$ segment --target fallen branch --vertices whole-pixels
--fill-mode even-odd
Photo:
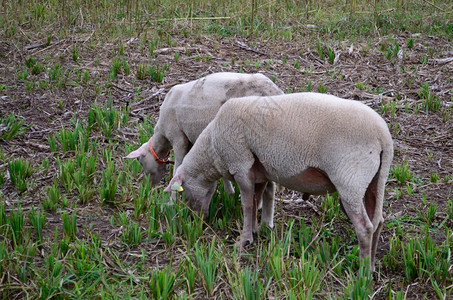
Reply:
[[[384,101],[386,103],[395,99],[395,97],[385,96],[384,95],[386,92],[379,94],[373,94],[365,92],[363,93],[361,93],[360,96],[361,96],[368,99],[378,100],[380,102]]]
[[[30,147],[37,149],[41,151],[47,151],[51,148],[49,146],[45,145],[32,142],[26,141],[25,140],[24,144]]]
[[[268,54],[260,51],[258,50],[253,49],[246,45],[246,44],[239,41],[237,41],[237,43],[238,47],[247,51],[250,51],[261,55],[268,56]]]
[[[164,92],[164,89],[163,88],[159,89],[159,90],[148,97],[138,102],[132,104],[131,106],[137,106],[150,100],[154,98],[160,94]]]
[[[134,114],[138,113],[140,111],[150,109],[154,109],[160,106],[160,104],[154,104],[152,105],[140,108],[135,109],[130,113]]]
[[[131,91],[121,87],[115,84],[111,83],[110,83],[112,86],[122,91],[130,93],[132,93],[133,95],[134,91]]]
[[[215,20],[220,20],[231,19],[231,17],[194,17],[190,18],[166,18],[160,19],[150,20],[150,22],[156,22],[173,21],[196,21]]]
[[[446,11],[433,3],[427,0],[422,0],[425,2],[439,10],[443,12],[444,12]]]
[[[51,43],[48,47],[44,47],[46,48],[40,50],[33,53],[33,55],[36,55],[40,53],[53,47],[66,41],[64,38],[63,40],[57,41],[59,42]]]
[[[39,48],[46,46],[46,47],[51,45],[55,43],[50,43],[50,44],[46,42],[46,43],[37,44],[24,47],[26,48],[24,49],[29,51],[34,49]]]
[[[453,62],[453,57],[447,57],[449,58],[435,59],[429,59],[428,61],[429,63],[434,65],[436,64],[441,65],[446,64],[452,62]]]
[[[186,53],[187,51],[191,53],[197,51],[197,50],[206,51],[206,50],[193,47],[172,47],[168,48],[163,48],[157,49],[153,51],[153,54],[160,54],[165,55],[170,53],[171,52],[179,52]]]

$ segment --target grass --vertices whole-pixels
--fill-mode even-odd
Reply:
[[[131,222],[133,223],[128,223],[121,238],[122,242],[130,247],[134,247],[138,245],[142,240],[144,233],[138,224]]]
[[[441,99],[430,91],[428,83],[424,83],[420,88],[420,90],[418,93],[422,103],[421,103],[423,111],[427,114],[431,112],[435,112],[440,110],[442,107]]]
[[[109,161],[106,169],[102,173],[102,179],[101,183],[99,187],[99,193],[101,200],[104,204],[114,204],[115,202],[116,194],[118,186],[118,176],[116,173],[115,167],[112,161]]]
[[[440,119],[448,130],[451,119],[450,99],[439,93],[433,78],[415,76],[425,73],[440,53],[426,45],[429,35],[446,42],[453,40],[449,1],[350,1],[235,1],[213,3],[206,1],[107,1],[95,2],[65,1],[5,1],[0,19],[0,32],[4,41],[0,59],[7,64],[0,87],[0,250],[1,298],[55,298],[194,299],[217,298],[240,299],[363,299],[371,298],[408,299],[413,296],[447,299],[453,295],[451,265],[453,202],[450,196],[439,200],[436,194],[451,189],[451,179],[445,171],[450,165],[433,154],[419,164],[412,152],[403,153],[400,144],[414,146],[415,134],[401,116]],[[339,92],[358,91],[373,96],[370,106],[380,108],[395,138],[395,158],[386,192],[384,233],[378,249],[377,276],[372,279],[368,269],[359,263],[357,240],[351,224],[341,211],[338,194],[318,197],[296,204],[276,201],[275,229],[261,229],[244,253],[239,253],[235,245],[242,227],[242,211],[238,192],[232,196],[225,194],[221,181],[211,203],[209,218],[203,219],[191,210],[182,199],[170,206],[169,196],[160,189],[150,190],[149,176],[142,176],[138,161],[121,159],[138,144],[148,141],[154,132],[157,111],[143,108],[160,103],[171,85],[218,70],[227,70],[264,73],[284,89],[338,93],[335,81],[344,84]],[[387,68],[404,83],[391,86],[394,91],[379,84],[373,76],[351,77],[343,63],[348,67],[361,57],[374,58],[378,52],[377,69]],[[223,50],[224,45],[241,45],[239,54]],[[159,98],[147,99],[157,88],[166,90]],[[441,140],[447,148],[443,135],[433,132],[430,141]],[[399,90],[406,84],[411,86],[411,95]],[[43,45],[35,49],[22,50],[34,43]],[[443,66],[437,66],[436,74],[443,74]],[[350,55],[346,52],[352,43],[355,49]],[[7,60],[17,54],[17,63]]]
[[[110,138],[115,130],[115,129],[119,127],[124,117],[122,119],[122,112],[112,107],[112,102],[110,98],[110,101],[103,106],[105,107],[101,107],[96,104],[92,105],[88,113],[88,130],[96,129],[101,131],[105,137]]]
[[[40,243],[44,242],[43,241],[43,229],[45,225],[47,220],[46,213],[41,212],[40,210],[35,210],[33,207],[29,214],[29,221],[32,225],[35,231],[37,237],[37,241]]]
[[[33,174],[33,168],[27,160],[17,159],[7,164],[12,184],[18,189],[21,194],[26,191],[29,183],[28,180]]]
[[[169,299],[173,295],[175,295],[174,290],[183,282],[179,279],[180,272],[177,274],[173,271],[171,267],[167,266],[161,270],[157,270],[152,273],[148,285],[150,290],[152,291],[151,294],[155,299]]]
[[[194,251],[194,263],[197,268],[200,275],[201,275],[201,279],[206,291],[208,297],[213,296],[214,289],[217,279],[219,271],[218,267],[219,263],[219,258],[218,253],[215,253],[215,239],[214,237],[209,245],[203,245],[195,244]],[[204,250],[207,249],[207,251]]]
[[[393,178],[395,178],[398,183],[398,184],[403,185],[407,182],[411,180],[412,180],[413,176],[412,172],[407,162],[408,161],[403,161],[402,164],[397,164],[393,167],[391,169],[390,173]]]
[[[74,130],[66,129],[62,128],[56,136],[56,138],[60,143],[61,148],[63,152],[74,151],[77,149],[85,150],[88,145],[87,136],[84,131],[81,124],[77,123]],[[56,149],[54,140],[49,140],[49,143],[52,150]]]
[[[146,71],[146,65],[144,64],[139,64],[137,68],[136,74],[136,78],[140,80],[144,80],[148,77],[148,73]]]
[[[12,113],[7,117],[1,117],[0,115],[0,138],[6,140],[11,140],[27,131],[31,126],[31,125],[27,126],[23,126],[25,121],[18,118],[19,117]]]
[[[76,224],[77,220],[77,215],[75,211],[72,215],[68,215],[65,211],[61,216],[61,218],[63,222],[63,227],[64,233],[67,238],[71,240],[73,240],[76,238],[77,228]]]
[[[164,73],[167,69],[168,71],[168,65],[164,65],[163,67],[157,67],[153,65],[150,65],[148,68],[148,72],[149,76],[153,82],[161,83],[163,81],[164,77]]]
[[[451,199],[449,199],[447,203],[447,215],[450,220],[453,220],[453,200]]]
[[[7,220],[7,224],[9,225],[9,231],[13,247],[16,248],[20,246],[24,240],[25,236],[23,233],[24,227],[24,216],[22,208],[20,203],[18,203],[17,208],[16,210],[11,211]]]
[[[121,72],[123,66],[121,58],[117,57],[116,57],[114,58],[113,58],[110,69],[110,77],[112,80],[116,79],[117,75]]]
[[[56,182],[54,180],[54,184],[51,186],[47,186],[46,189],[47,196],[44,197],[42,204],[43,209],[46,211],[50,212],[54,212],[57,210],[59,202],[60,202],[60,195],[61,195],[60,191]]]

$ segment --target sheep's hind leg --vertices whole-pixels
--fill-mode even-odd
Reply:
[[[235,190],[231,182],[228,180],[224,178],[223,177],[223,181],[224,191],[229,195],[233,195],[235,194]]]
[[[372,259],[372,255],[373,225],[369,219],[362,200],[355,201],[350,198],[345,198],[340,194],[341,200],[345,211],[348,216],[352,222],[355,229],[359,244],[360,258],[363,263],[364,257],[369,257],[370,270],[374,271],[374,266],[371,261]]]
[[[373,235],[372,245],[371,252],[371,258],[370,263],[372,267],[373,272],[374,270],[375,262],[375,258],[380,235],[382,227],[383,227],[383,221],[382,221],[380,222],[379,222],[378,226]]]
[[[265,183],[261,183],[255,184],[255,188],[253,208],[253,233],[255,233],[259,231],[259,227],[258,223],[257,214],[259,204],[262,200],[264,196],[264,192],[267,184],[267,182],[263,182]]]

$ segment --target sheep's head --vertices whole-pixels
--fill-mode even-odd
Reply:
[[[164,176],[167,168],[167,166],[158,162],[152,155],[149,149],[149,142],[145,142],[141,147],[134,151],[128,154],[125,158],[137,158],[141,165],[145,174],[150,174],[151,186],[152,187],[156,186]]]
[[[185,198],[189,203],[192,209],[199,212],[203,213],[206,218],[209,214],[209,206],[211,199],[216,187],[216,182],[210,183],[203,180],[201,180],[200,176],[197,178],[186,176],[182,166],[177,169],[175,176],[172,179],[167,187],[164,191],[167,192],[180,192],[184,193]]]

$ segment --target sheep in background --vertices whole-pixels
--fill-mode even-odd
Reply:
[[[151,139],[136,150],[130,153],[126,158],[137,158],[142,166],[145,173],[150,175],[153,188],[163,177],[167,169],[166,164],[173,163],[169,159],[170,152],[173,147],[175,157],[174,170],[176,170],[197,139],[200,134],[209,123],[214,118],[221,106],[231,98],[255,95],[259,96],[278,95],[283,94],[282,90],[275,85],[269,78],[261,74],[248,74],[224,72],[212,74],[200,79],[183,84],[177,85],[170,89],[160,109],[160,114]],[[274,184],[270,184],[266,190],[266,197],[270,202],[263,210],[263,214],[267,215],[266,219],[269,220],[269,215],[273,215]],[[230,194],[235,193],[230,181],[224,180],[225,191]],[[269,221],[268,225],[272,228],[273,222]],[[203,165],[203,161],[198,162]]]
[[[393,142],[386,123],[375,111],[358,101],[348,100],[325,94],[309,93],[300,93],[276,96],[239,98],[230,100],[222,106],[215,118],[202,133],[176,172],[166,191],[181,187],[192,207],[206,214],[215,186],[215,181],[221,177],[236,181],[240,189],[244,220],[243,230],[239,243],[240,247],[253,242],[253,233],[257,230],[256,214],[257,202],[263,192],[266,182],[273,181],[288,188],[311,194],[323,194],[338,191],[345,211],[352,222],[358,238],[361,258],[370,257],[370,266],[374,271],[374,261],[379,237],[383,222],[382,211],[385,185],[393,157]]]

